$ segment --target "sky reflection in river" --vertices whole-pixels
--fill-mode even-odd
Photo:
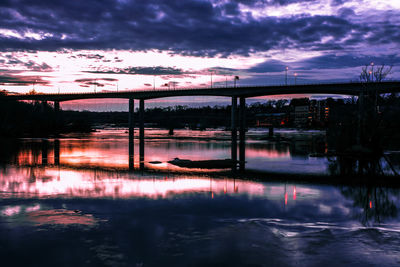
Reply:
[[[26,139],[8,154],[0,169],[0,256],[4,265],[25,266],[34,264],[42,266],[76,265],[97,266],[326,266],[346,265],[357,266],[375,265],[392,266],[399,265],[400,223],[399,215],[400,195],[399,189],[367,186],[334,186],[281,181],[277,182],[232,178],[222,173],[174,172],[181,169],[166,162],[176,157],[191,159],[223,159],[229,157],[230,145],[225,132],[217,131],[209,133],[198,132],[185,133],[177,131],[176,139],[165,137],[166,131],[156,130],[150,133],[146,143],[145,160],[147,169],[128,172],[127,139],[124,130],[103,130],[95,134],[84,136],[70,136],[59,140],[59,157],[54,156],[56,140]],[[308,157],[314,149],[308,138],[301,136],[296,144],[262,141],[259,133],[250,132],[246,153],[249,168],[272,169],[283,171],[289,168],[294,172],[308,171],[317,173],[325,167],[324,160]],[[152,160],[160,160],[162,164],[151,164]],[[153,165],[159,168],[155,173]]]
[[[231,155],[230,137],[228,132],[220,130],[201,131],[187,130],[176,130],[174,136],[169,136],[167,130],[151,129],[146,129],[145,156],[144,163],[147,168],[174,171],[192,171],[167,162],[176,158],[194,160],[216,160],[229,159]],[[266,134],[255,129],[248,132],[245,152],[246,158],[246,169],[262,171],[320,174],[326,174],[328,170],[328,161],[324,158],[311,158],[309,154],[316,153],[312,137],[323,134],[319,132],[299,134],[295,140],[290,142],[285,141],[279,142],[262,140]],[[59,164],[72,167],[96,167],[112,169],[128,169],[129,165],[128,158],[128,140],[126,131],[122,129],[104,129],[90,135],[70,136],[59,140]],[[44,144],[41,139],[26,139],[23,147],[14,161],[19,165],[33,165],[42,164],[43,150],[47,156],[46,164],[55,164],[54,151],[55,142],[51,140]],[[137,167],[139,160],[139,146],[137,138],[134,145],[134,162]],[[296,134],[290,131],[286,131],[277,134],[283,137]],[[197,169],[195,171],[205,171]]]

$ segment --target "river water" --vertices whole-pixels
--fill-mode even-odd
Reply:
[[[146,129],[144,168],[139,168],[139,156],[134,154],[134,171],[129,171],[128,139],[126,129],[105,128],[88,135],[70,135],[57,139],[24,139],[4,144],[1,154],[0,185],[0,255],[3,266],[72,266],[322,266],[350,265],[355,266],[398,266],[400,262],[400,220],[399,216],[400,192],[397,188],[362,186],[341,186],[306,183],[272,179],[241,179],[239,175],[232,176],[225,170],[182,168],[167,162],[175,158],[194,160],[230,159],[230,133],[222,130],[195,131],[176,130],[173,137],[168,136],[168,130]],[[314,174],[324,179],[329,173],[331,159],[309,156],[327,149],[320,142],[325,134],[317,131],[303,132],[285,130],[277,133],[279,140],[265,140],[265,131],[252,129],[247,133],[246,154],[246,170],[261,172],[268,171],[273,179],[274,174]],[[137,139],[133,151],[139,151]]]

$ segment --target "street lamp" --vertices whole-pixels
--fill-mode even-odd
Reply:
[[[211,83],[211,89],[213,86],[212,78],[213,70],[208,70],[210,71]]]
[[[155,68],[153,65],[153,90],[155,90]]]
[[[236,88],[236,81],[239,80],[239,76],[235,76],[234,79],[234,88]]]
[[[287,79],[288,67],[286,67],[285,70],[285,85],[287,85]]]
[[[295,81],[294,82],[296,86],[297,83],[297,75],[299,74],[295,73],[294,72],[294,77]]]

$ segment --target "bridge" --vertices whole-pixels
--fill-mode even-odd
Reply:
[[[134,102],[135,99],[139,100],[139,148],[141,168],[144,160],[144,106],[145,100],[169,97],[192,96],[214,96],[231,97],[232,101],[231,116],[231,138],[232,142],[231,155],[232,161],[237,162],[237,129],[239,120],[239,162],[240,168],[244,168],[245,156],[245,116],[246,98],[261,96],[301,94],[318,94],[337,95],[362,96],[369,92],[379,93],[380,94],[400,92],[400,81],[386,81],[388,82],[370,83],[357,82],[343,83],[307,84],[291,85],[222,87],[169,89],[145,90],[113,91],[93,93],[52,93],[18,94],[0,95],[0,100],[21,100],[50,101],[54,102],[54,108],[57,113],[60,108],[59,103],[65,101],[88,99],[129,99],[129,166],[133,165]],[[239,99],[239,113],[238,110],[238,97]]]
[[[391,82],[369,83],[354,82],[346,83],[334,83],[312,84],[260,86],[220,87],[196,88],[163,89],[149,90],[110,91],[105,92],[73,93],[47,93],[25,94],[16,94],[4,96],[8,99],[20,100],[57,101],[61,102],[65,101],[85,99],[113,98],[120,99],[152,99],[169,97],[190,96],[206,96],[243,97],[247,98],[251,97],[277,95],[302,94],[318,94],[341,95],[357,96],[366,91],[375,89],[379,86],[379,93],[391,93],[400,91],[400,81],[389,81]]]

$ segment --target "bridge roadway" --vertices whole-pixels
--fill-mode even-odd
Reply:
[[[195,88],[144,90],[138,90],[91,93],[69,93],[53,94],[49,93],[0,95],[0,100],[21,100],[54,101],[54,109],[58,114],[60,102],[67,101],[85,99],[114,98],[125,99],[129,99],[129,163],[130,169],[133,169],[133,164],[134,106],[134,99],[139,99],[139,141],[140,168],[142,169],[144,165],[144,100],[168,97],[193,96],[220,96],[232,98],[231,119],[231,160],[239,163],[239,169],[243,170],[245,163],[245,105],[246,107],[245,99],[251,97],[274,95],[307,94],[319,94],[361,96],[369,91],[383,93],[387,93],[400,92],[400,81],[388,81],[390,82],[372,83],[363,83],[359,82],[349,83],[336,83],[316,84],[294,85],[268,86],[252,86],[205,88]],[[237,128],[239,128],[239,161],[237,161]],[[238,98],[240,99],[239,104],[239,112],[237,111],[238,107]],[[232,170],[235,171],[237,166],[235,165]]]
[[[357,96],[364,91],[378,89],[380,93],[385,93],[400,92],[400,81],[389,81],[391,82],[371,83],[363,83],[359,82],[349,83],[336,83],[314,84],[289,85],[259,86],[224,87],[204,88],[194,88],[143,90],[116,91],[92,93],[53,93],[21,94],[8,95],[4,97],[6,99],[21,100],[56,101],[66,101],[84,99],[106,98],[139,99],[152,99],[169,97],[190,96],[214,96],[237,97],[242,97],[247,98],[252,97],[274,95],[305,94],[320,94]]]

